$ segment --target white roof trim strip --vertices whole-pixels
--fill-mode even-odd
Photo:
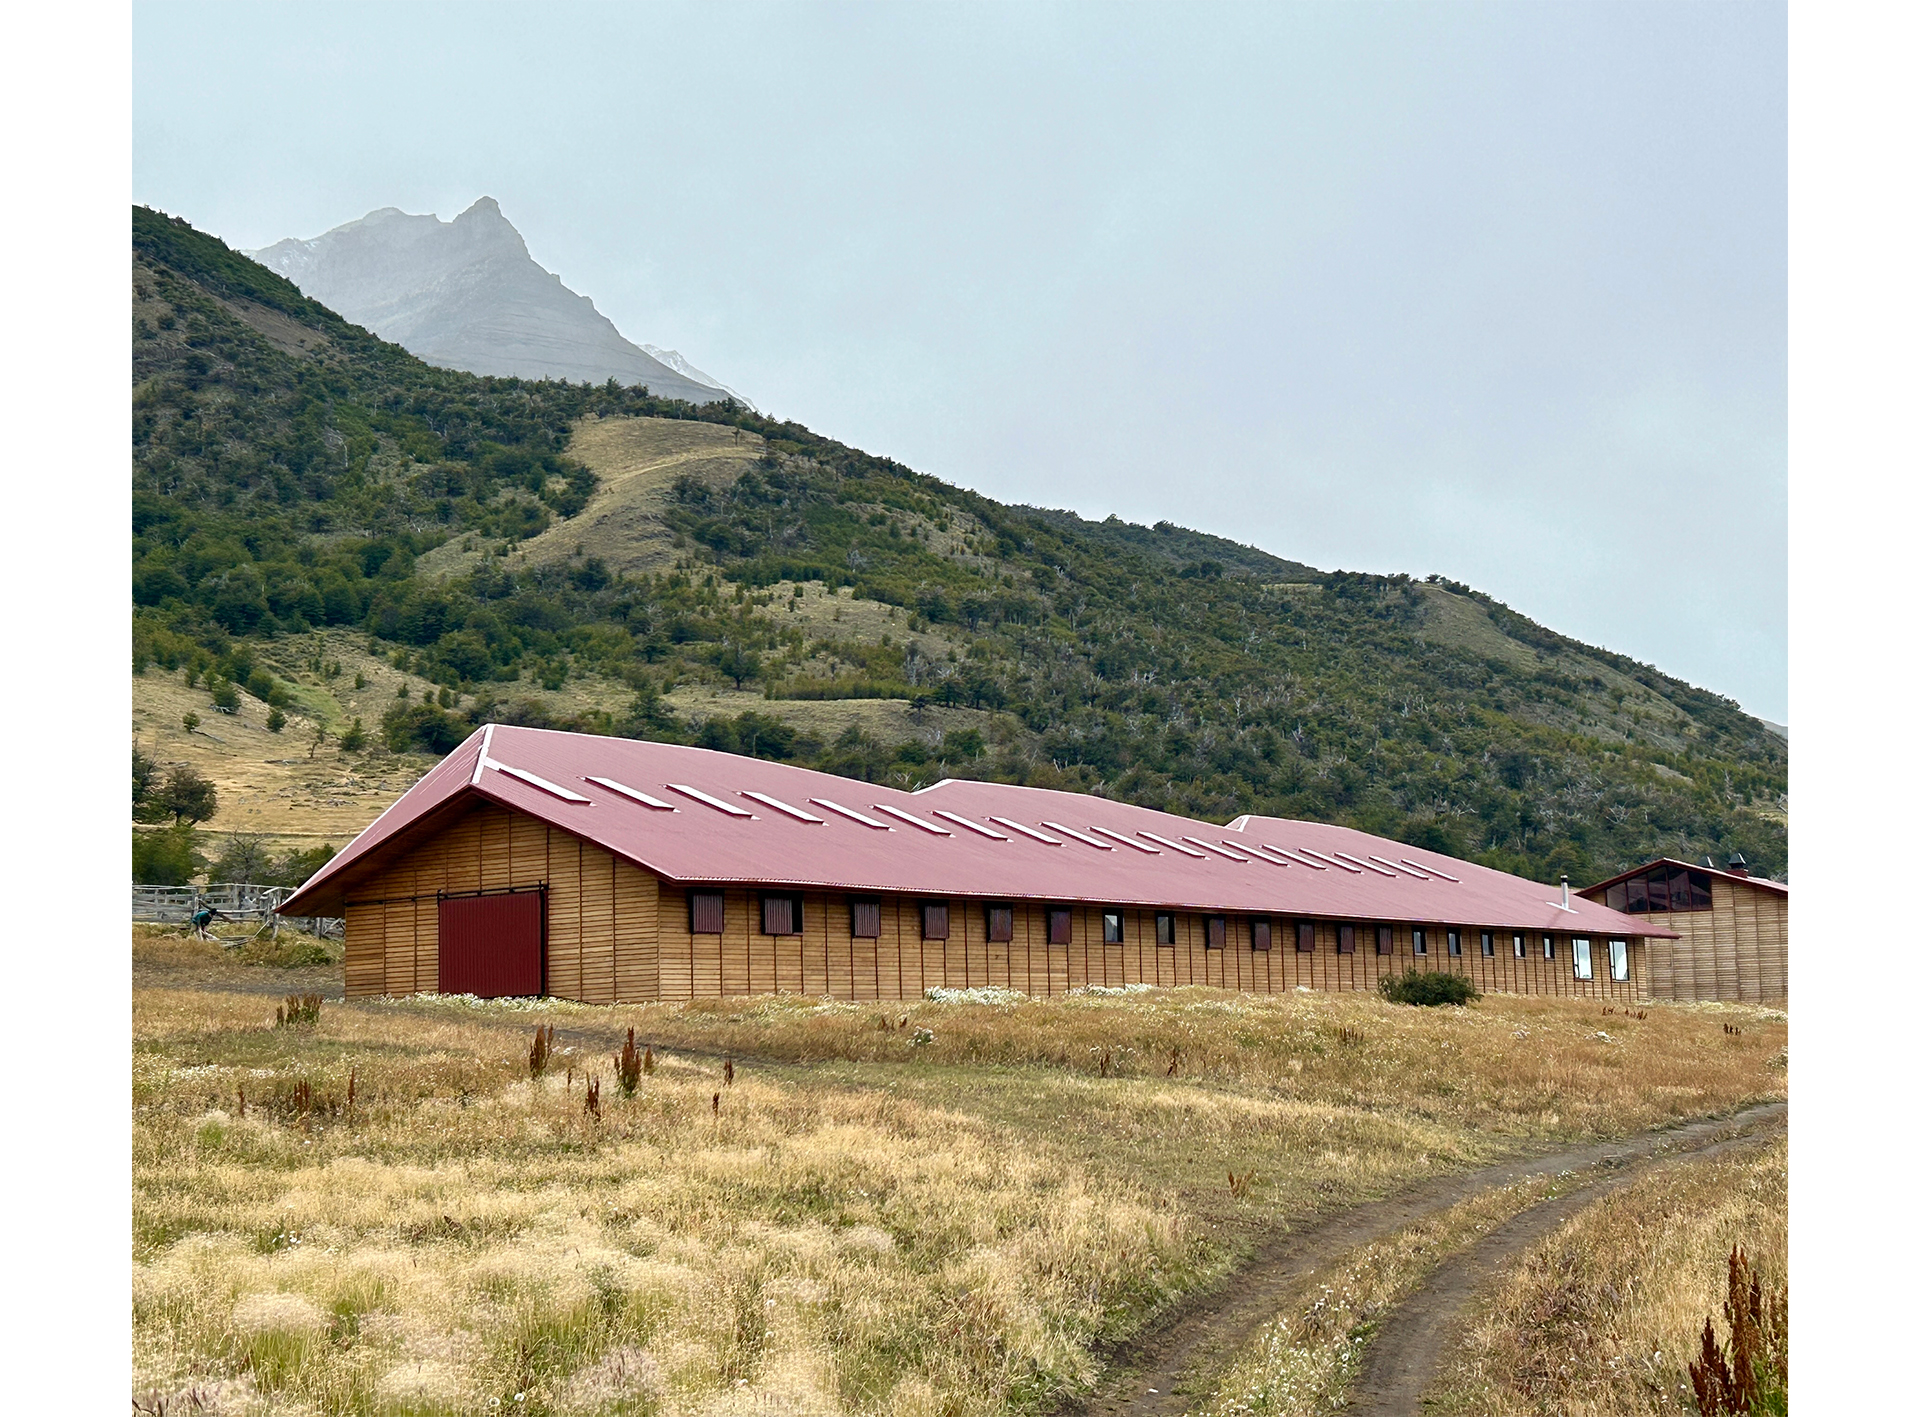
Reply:
[[[1423,871],[1402,862],[1398,868],[1406,873],[1423,880],[1432,879]],[[1389,861],[1376,855],[1370,855],[1369,859],[1383,866],[1393,867],[1395,863]]]
[[[1456,883],[1460,883],[1460,878],[1451,875],[1433,866],[1422,863],[1417,864],[1402,858],[1402,864],[1417,869],[1425,870],[1443,879]]]
[[[1219,854],[1237,863],[1244,864],[1253,858],[1227,845],[1205,841],[1186,835],[1183,840],[1193,845]]]
[[[976,833],[994,840],[1005,841],[1011,840],[1005,834],[952,812],[943,810],[936,810],[934,815]]]
[[[468,786],[475,786],[479,783],[481,775],[489,761],[488,752],[493,733],[494,724],[490,722],[482,729],[482,740]]]
[[[487,766],[570,803],[581,804],[590,804],[588,798],[533,773],[492,760],[487,760]]]
[[[1008,818],[989,815],[987,820],[1047,845],[1058,846],[1063,844],[1060,840]]]
[[[1100,840],[1054,821],[1042,821],[1043,826],[1099,850],[1110,851],[1114,848],[1108,843]]]
[[[1337,851],[1332,854],[1340,860],[1389,877],[1397,877],[1399,873],[1384,866],[1374,865],[1346,853]]]
[[[680,810],[674,805],[612,779],[598,776],[588,776],[584,780],[653,809],[674,812]]]
[[[825,819],[803,809],[787,803],[766,793],[744,789],[740,794],[797,820],[810,824],[825,824]]]
[[[1111,829],[1099,826],[1091,826],[1090,831],[1139,851],[1150,854],[1160,854],[1159,848],[1146,845]]]
[[[1199,859],[1207,859],[1204,853],[1150,831],[1140,830],[1137,835],[1185,855]]]
[[[831,800],[814,797],[809,799],[815,805],[870,828],[891,831],[893,828],[862,813]]]
[[[672,790],[736,818],[752,819],[754,814],[696,788],[684,784],[668,783],[664,785]]]
[[[949,837],[953,834],[944,828],[905,811],[885,804],[874,804],[874,810],[896,818],[931,834]]]

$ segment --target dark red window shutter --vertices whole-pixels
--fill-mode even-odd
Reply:
[[[929,902],[922,905],[922,935],[925,940],[945,940],[949,938],[949,913],[947,904]]]
[[[724,895],[719,892],[697,892],[689,892],[689,908],[690,932],[696,934],[719,934],[723,932],[724,916]]]
[[[439,956],[438,992],[445,994],[471,994],[481,997],[517,997],[543,994],[544,896],[540,891],[521,891],[504,894],[440,899],[438,906]]]
[[[1252,933],[1251,949],[1258,951],[1266,951],[1271,949],[1271,922],[1265,919],[1256,919],[1252,924]]]
[[[1206,922],[1206,948],[1212,950],[1224,949],[1226,942],[1226,919],[1220,916],[1208,916]]]
[[[1070,944],[1072,939],[1072,910],[1063,908],[1054,908],[1048,910],[1048,945],[1062,946]]]
[[[1353,953],[1355,948],[1355,934],[1353,925],[1342,924],[1338,927],[1337,946],[1337,953]]]
[[[878,901],[863,900],[853,902],[851,908],[851,935],[856,938],[879,938],[881,931],[881,907]]]
[[[786,895],[770,895],[762,897],[762,933],[771,936],[787,936],[799,933],[798,903],[795,897]]]
[[[1380,955],[1391,955],[1393,951],[1393,931],[1391,926],[1382,925],[1376,927],[1376,953]]]
[[[1313,952],[1315,947],[1315,928],[1312,922],[1298,922],[1296,929],[1296,952]]]

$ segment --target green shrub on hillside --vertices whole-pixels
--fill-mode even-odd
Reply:
[[[1467,975],[1439,972],[1406,972],[1382,978],[1379,990],[1390,1002],[1409,1005],[1430,1006],[1468,1003],[1479,997],[1479,991]]]
[[[183,823],[175,827],[155,832],[134,831],[132,835],[132,879],[138,883],[168,886],[186,886],[206,864],[198,849],[196,834],[190,824]]]

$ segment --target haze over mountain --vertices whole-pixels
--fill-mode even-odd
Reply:
[[[588,297],[575,293],[531,258],[523,239],[491,197],[482,197],[451,222],[383,207],[307,241],[289,238],[250,255],[293,282],[303,293],[433,365],[479,374],[599,384],[612,377],[627,387],[644,386],[655,396],[705,403],[739,395],[697,370],[676,352],[639,346],[626,339]]]

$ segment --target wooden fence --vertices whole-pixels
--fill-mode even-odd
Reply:
[[[134,883],[132,889],[132,920],[165,923],[186,923],[205,905],[228,919],[270,921],[321,936],[339,938],[343,932],[344,922],[337,918],[283,916],[278,907],[293,893],[293,888],[254,885],[249,883],[210,883],[204,886],[169,887]]]

